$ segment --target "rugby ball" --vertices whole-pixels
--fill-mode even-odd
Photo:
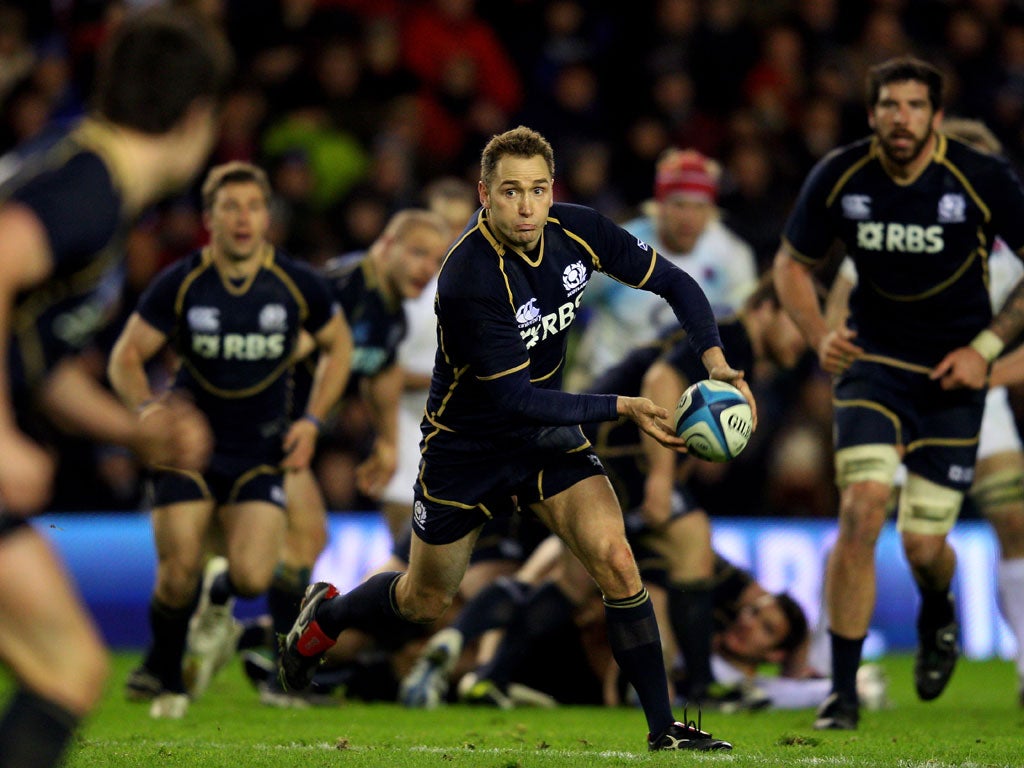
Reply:
[[[737,388],[726,382],[708,379],[700,381],[687,388],[679,399],[675,413],[675,430],[677,435],[685,440],[688,452],[692,455],[710,462],[725,462],[739,455],[748,443],[752,430],[752,412],[747,400]]]

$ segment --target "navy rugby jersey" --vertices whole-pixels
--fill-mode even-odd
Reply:
[[[391,298],[386,294],[376,267],[365,251],[342,255],[329,261],[325,267],[324,274],[336,300],[340,305],[351,331],[353,342],[350,376],[343,397],[358,396],[360,381],[374,376],[396,363],[398,346],[407,333],[407,320],[401,300]],[[301,415],[306,404],[319,354],[314,352],[296,368],[295,409],[297,415]]]
[[[553,204],[536,251],[530,255],[502,244],[489,229],[486,211],[481,209],[444,261],[439,277],[434,309],[438,318],[438,347],[423,429],[490,439],[501,434],[503,446],[537,439],[539,428],[616,419],[614,395],[576,395],[560,392],[569,327],[575,318],[583,292],[595,268],[627,284],[663,295],[689,332],[699,352],[721,344],[709,303],[695,282],[648,246],[592,209],[568,204]]]
[[[142,295],[136,311],[148,323],[165,334],[182,361],[173,388],[189,392],[214,429],[217,453],[260,454],[280,443],[291,422],[291,360],[301,328],[312,334],[318,333],[337,311],[326,282],[313,271],[265,245],[260,269],[243,283],[224,278],[214,264],[208,247],[167,266]]]
[[[606,372],[595,381],[589,391],[634,396],[641,394],[643,378],[651,366],[660,359],[674,368],[683,379],[685,386],[707,378],[707,371],[685,332],[678,329],[665,333],[659,340],[633,350],[624,360]],[[631,510],[643,502],[646,478],[646,463],[640,431],[633,420],[622,417],[618,421],[584,426],[584,431],[603,462],[623,509]],[[752,373],[755,369],[753,349],[745,327],[735,317],[720,323],[719,328],[723,349],[732,367]],[[674,405],[661,403],[671,411]]]
[[[54,270],[44,285],[19,293],[14,302],[8,359],[13,397],[19,397],[35,386],[61,358],[78,353],[88,346],[98,332],[116,316],[123,278],[123,243],[132,217],[125,213],[121,190],[104,153],[109,137],[103,127],[88,122],[36,152],[23,157],[7,156],[4,162],[14,165],[14,173],[0,184],[0,201],[18,202],[31,210],[46,230]]]
[[[859,281],[850,299],[850,324],[857,332],[856,342],[868,352],[932,368],[952,349],[965,345],[992,320],[988,291],[988,256],[997,234],[1019,255],[1024,247],[1024,190],[1005,160],[981,153],[939,133],[931,162],[912,183],[899,183],[887,174],[880,161],[881,148],[871,137],[833,152],[817,164],[805,182],[783,235],[797,260],[812,265],[820,261],[835,238],[840,239],[857,266]]]

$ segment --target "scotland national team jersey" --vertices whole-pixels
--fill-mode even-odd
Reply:
[[[839,238],[856,264],[859,282],[850,299],[850,324],[857,332],[856,340],[868,353],[932,367],[950,350],[967,344],[992,320],[988,294],[988,257],[997,233],[1019,255],[1024,247],[1024,190],[1005,160],[978,151],[938,133],[932,161],[911,183],[899,183],[887,174],[880,161],[881,150],[875,139],[866,139],[839,150],[822,160],[808,176],[786,228],[785,237],[796,259],[810,265],[820,261],[835,238]]]
[[[291,360],[301,328],[316,335],[337,311],[326,283],[310,269],[278,253],[266,245],[259,271],[240,284],[222,275],[213,262],[208,248],[197,252],[167,267],[140,298],[137,312],[148,323],[167,335],[182,361],[173,387],[189,392],[200,409],[207,415],[215,434],[215,453],[258,457],[279,449],[281,440],[290,425]]]
[[[12,336],[8,359],[13,397],[19,398],[36,385],[61,358],[81,352],[116,314],[123,275],[123,241],[131,218],[125,213],[121,191],[105,149],[110,138],[103,127],[87,121],[73,132],[37,152],[22,158],[6,157],[4,162],[15,165],[15,172],[0,185],[0,200],[24,205],[34,213],[46,231],[54,270],[44,286],[23,292],[16,297],[11,325]]]
[[[522,416],[523,409],[496,402],[493,385],[527,375],[531,385],[515,389],[511,396],[533,396],[524,389],[560,390],[568,333],[593,270],[600,270],[625,283],[669,296],[680,322],[686,324],[700,351],[721,344],[709,304],[692,279],[669,265],[648,246],[590,208],[556,203],[551,209],[539,246],[533,254],[524,254],[499,242],[488,226],[486,211],[482,210],[447,257],[439,274],[436,304],[439,344],[423,428],[424,434],[457,435],[505,450],[532,445],[545,438],[545,427],[615,419],[615,396],[553,393],[544,418],[533,421]],[[558,395],[565,398],[566,408],[550,407]]]
[[[353,338],[353,347],[350,374],[343,397],[358,396],[361,381],[374,376],[395,364],[399,345],[407,333],[407,320],[401,301],[391,299],[386,293],[374,265],[366,256],[366,251],[339,256],[326,264],[325,276],[344,314]],[[305,409],[319,355],[314,352],[296,367],[295,378],[294,414],[297,418]]]
[[[632,420],[621,417],[618,421],[587,425],[584,430],[602,461],[624,510],[628,511],[639,506],[643,501],[646,478],[646,462],[639,429]],[[594,382],[591,391],[636,396],[641,393],[643,379],[649,368],[660,359],[673,367],[688,385],[707,378],[707,371],[685,333],[678,329],[665,334],[658,341],[639,347]],[[746,329],[738,319],[732,318],[719,325],[723,348],[731,366],[751,373],[755,371],[753,350]]]

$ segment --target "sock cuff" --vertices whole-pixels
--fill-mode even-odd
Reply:
[[[648,593],[646,587],[642,587],[640,591],[632,596],[620,599],[610,599],[604,596],[603,600],[605,607],[611,609],[630,609],[638,607],[650,601],[650,598]]]

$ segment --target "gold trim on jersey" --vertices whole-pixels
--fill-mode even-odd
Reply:
[[[519,371],[529,366],[530,362],[531,361],[527,360],[522,363],[512,368],[490,375],[484,376],[476,375],[475,378],[480,381],[491,381]]]
[[[858,361],[872,362],[926,375],[930,375],[933,369],[926,366],[905,361],[893,357],[875,354],[865,353],[858,358]]]
[[[797,249],[793,245],[786,236],[782,236],[782,245],[788,252],[791,257],[795,260],[806,266],[815,266],[821,259],[816,259],[806,255]]]
[[[991,211],[980,196],[975,190],[973,186],[965,175],[946,157],[936,158],[936,162],[949,170],[957,179],[967,193],[983,213],[985,222],[991,221]]]
[[[449,401],[458,385],[461,378],[469,368],[469,364],[461,368],[453,369],[453,379],[448,388],[448,392],[444,396],[438,409],[432,414],[433,418],[439,417],[444,411]]]
[[[213,263],[223,287],[231,296],[241,296],[247,293],[262,269],[269,269],[273,263],[274,248],[268,243],[261,243],[259,252],[253,256],[259,261],[258,266],[238,285],[229,277],[219,263],[214,259],[212,246],[206,246],[203,250],[204,259],[208,258]]]
[[[256,271],[246,279],[246,284],[236,292],[225,280],[225,275],[217,268],[210,246],[204,247],[200,253],[200,263],[185,276],[175,298],[174,314],[177,325],[176,332],[182,336],[184,332],[181,326],[185,300],[189,288],[207,269],[214,268],[222,284],[228,292],[234,295],[242,295],[247,291],[261,270],[265,270],[278,278],[295,299],[299,309],[300,325],[308,313],[308,307],[303,296],[289,276],[274,259],[275,249],[270,244],[265,244],[266,251],[260,256],[262,263]],[[252,386],[238,390],[227,390],[216,386],[200,373],[186,356],[181,356],[181,363],[207,392],[223,399],[240,399],[260,393],[277,381],[293,364],[290,354],[283,357],[281,363],[266,377]]]
[[[831,207],[842,188],[846,186],[852,176],[868,163],[877,157],[874,151],[874,142],[872,142],[864,156],[847,168],[833,186],[829,194],[826,198],[825,204],[826,208]]]
[[[107,167],[114,185],[123,199],[127,199],[126,190],[138,186],[133,180],[138,178],[123,153],[118,150],[118,140],[115,128],[107,121],[94,117],[84,118],[76,128],[71,131],[70,136],[83,147],[96,153]]]
[[[890,293],[881,289],[875,282],[869,282],[871,289],[884,298],[894,302],[908,302],[924,300],[940,293],[958,281],[964,275],[974,262],[981,249],[976,249],[969,255],[952,275],[945,280],[934,285],[921,293],[910,295],[902,295]]]
[[[875,411],[889,419],[892,423],[896,433],[896,444],[903,445],[901,423],[897,415],[887,408],[875,402],[864,399],[860,399],[842,400],[833,398],[833,406],[837,408],[846,407],[860,407]]]
[[[979,436],[977,435],[972,438],[924,438],[917,440],[911,442],[906,448],[907,453],[928,446],[952,446],[959,447],[973,445],[979,443]]]
[[[504,282],[510,306],[512,308],[513,316],[515,316],[516,310],[515,302],[508,277],[505,267],[504,257],[500,251],[498,254],[498,268]]]
[[[281,475],[281,469],[270,465],[259,465],[249,469],[238,478],[232,485],[226,504],[241,503],[250,503],[248,502],[238,502],[237,499],[238,494],[244,485],[259,475]],[[248,500],[251,501],[264,501],[264,503],[273,503],[262,500]]]
[[[199,472],[192,470],[187,470],[168,465],[158,465],[153,465],[153,469],[160,471],[185,477],[193,481],[197,485],[204,501],[214,501],[213,495],[209,488],[203,475]],[[180,503],[189,503],[195,500],[188,500],[179,502],[172,502],[168,505]]]

